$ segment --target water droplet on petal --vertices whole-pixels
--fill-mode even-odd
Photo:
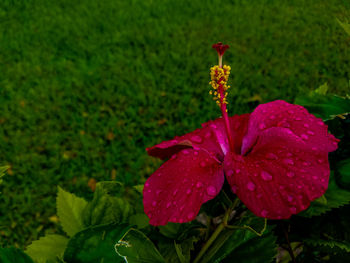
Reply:
[[[303,126],[306,128],[309,128],[310,127],[309,124],[305,123]]]
[[[238,189],[239,188],[235,185],[233,185],[231,189],[233,193],[236,193]]]
[[[202,141],[203,141],[201,137],[197,135],[195,135],[191,137],[191,141],[195,142],[196,143],[202,143]]]
[[[300,121],[303,119],[299,117],[297,117],[293,120]]]
[[[166,204],[166,208],[169,208],[171,206],[171,202],[169,202]]]
[[[175,155],[174,153],[171,157],[172,160],[176,159],[177,157],[176,153]]]
[[[189,194],[193,191],[191,189],[187,189],[186,194]]]
[[[287,172],[287,176],[291,178],[295,176],[295,173],[293,172]]]
[[[217,129],[217,126],[215,124],[211,124],[210,127],[216,129]]]
[[[213,186],[208,186],[207,189],[207,194],[210,196],[215,196],[216,194],[216,188]]]
[[[317,151],[318,150],[317,147],[313,147],[311,148],[313,151]]]
[[[200,166],[204,168],[205,166],[206,168],[206,162],[202,161],[200,162]]]
[[[173,197],[174,196],[178,193],[178,189],[175,189],[173,193]]]
[[[289,152],[285,155],[288,157],[292,157],[293,155],[293,154]]]
[[[317,124],[321,126],[325,125],[324,124],[322,121],[318,121]]]
[[[247,189],[251,191],[254,191],[256,187],[254,183],[252,182],[248,182],[247,185]]]
[[[206,137],[207,139],[211,137],[211,132],[207,132],[205,135],[205,139]]]
[[[292,110],[288,110],[289,115],[290,114],[294,114],[294,111]]]
[[[234,171],[232,170],[228,170],[227,172],[227,176],[230,177],[234,174]]]
[[[293,200],[293,196],[290,195],[289,194],[287,198],[288,202],[292,202]]]
[[[187,150],[183,150],[182,153],[186,155],[188,155],[190,152]]]
[[[203,183],[201,182],[197,182],[196,185],[197,188],[201,188],[203,185]]]
[[[239,174],[241,170],[239,168],[234,171],[238,174]]]
[[[265,171],[262,171],[261,174],[262,179],[266,181],[271,181],[273,177],[272,176],[272,175]]]
[[[315,135],[315,133],[314,132],[309,130],[308,132],[307,130],[307,134],[311,135]]]
[[[157,190],[156,193],[157,196],[163,191],[161,190]]]
[[[194,217],[194,213],[192,212],[191,212],[187,215],[187,219],[190,220]]]
[[[266,156],[267,159],[272,160],[277,160],[278,159],[277,155],[276,155],[273,153],[268,153]]]
[[[259,127],[260,130],[262,130],[266,128],[266,125],[264,123],[260,123],[258,127]]]
[[[318,176],[314,176],[316,175],[312,176],[312,179],[317,180],[318,180]]]
[[[294,165],[294,161],[291,159],[287,158],[283,160],[284,163],[288,165]]]
[[[302,185],[298,185],[297,188],[300,190],[303,188]]]
[[[199,154],[198,151],[194,151],[194,155],[198,156],[197,155]]]
[[[311,163],[306,161],[306,162],[301,163],[305,166],[310,166],[311,164]]]
[[[269,119],[273,120],[277,117],[275,115],[270,115]]]
[[[284,190],[286,188],[284,186],[280,185],[279,188],[280,190]]]
[[[266,217],[268,213],[266,210],[262,210],[261,212],[261,216],[264,217]]]
[[[297,210],[295,207],[290,207],[290,209],[289,209],[291,213],[295,214]]]
[[[257,197],[258,199],[262,198],[262,194],[258,194]]]
[[[152,205],[154,208],[157,204],[157,202],[155,201],[154,202],[153,200]]]
[[[303,134],[302,133],[301,138],[304,140],[308,140],[309,137],[307,135]]]
[[[145,187],[149,187],[149,183],[147,182],[145,185]]]
[[[183,211],[185,206],[186,205],[184,205],[180,207],[180,211]]]
[[[320,164],[324,162],[324,160],[320,159],[318,159],[318,163],[320,163]]]

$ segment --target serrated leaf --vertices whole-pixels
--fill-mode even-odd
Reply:
[[[308,244],[316,247],[323,246],[329,247],[333,249],[333,248],[337,247],[341,249],[347,251],[345,252],[350,252],[350,242],[344,240],[340,241],[330,239],[328,240],[317,239],[307,238],[308,239],[304,239],[303,241]]]
[[[194,250],[194,242],[195,244],[198,240],[198,238],[196,237],[191,237],[187,239],[180,243],[176,243],[176,241],[174,241],[174,245],[176,250],[176,252],[181,263],[191,262],[190,261],[191,251]]]
[[[338,163],[337,162],[336,176],[337,180],[341,186],[347,189],[350,189],[350,158],[343,160]]]
[[[301,96],[295,99],[295,103],[305,107],[309,110],[309,112],[313,114],[317,117],[321,118],[325,121],[333,119],[338,116],[342,118],[346,115],[350,113],[350,98],[345,98],[338,96],[329,94],[327,95],[323,95],[329,87],[324,85],[312,92],[306,96]]]
[[[129,225],[136,225],[138,229],[141,229],[146,227],[149,226],[149,219],[146,214],[145,214],[138,213],[133,215],[129,217]]]
[[[40,239],[33,242],[26,248],[26,252],[36,263],[40,263],[55,262],[57,258],[62,258],[68,242],[67,238],[61,235],[53,234],[45,236],[40,238]]]
[[[83,211],[87,205],[87,201],[82,198],[78,197],[71,193],[67,192],[60,187],[58,187],[58,193],[56,201],[57,203],[57,214],[60,220],[63,229],[67,234],[67,235],[71,237],[78,232],[84,229],[83,218]]]
[[[276,237],[270,232],[261,237],[257,237],[253,238],[237,247],[232,253],[225,258],[222,262],[248,263],[267,263],[272,262],[273,258],[277,255]]]
[[[327,201],[328,202],[323,202],[315,201],[311,203],[310,207],[306,210],[298,214],[299,216],[310,217],[314,216],[318,216],[334,208],[337,208],[346,204],[350,204],[350,191],[348,191],[339,187],[336,182],[334,176],[333,172],[331,172],[330,180],[329,183],[328,188],[325,194],[324,193],[324,197]]]
[[[151,241],[141,232],[135,229],[131,229],[116,243],[115,248],[116,252],[122,257],[123,257],[127,263],[137,263],[141,262],[145,263],[149,262],[150,263],[155,263],[160,262],[165,263],[164,259]]]
[[[21,250],[16,248],[11,247],[9,248],[0,248],[0,263],[33,263],[33,260]]]
[[[142,205],[141,198],[142,196],[134,190],[130,189],[126,193],[126,189],[120,182],[110,181],[111,182],[105,181],[107,182],[101,182],[96,185],[96,189],[94,195],[93,200],[89,203],[84,211],[84,217],[83,221],[86,226],[113,223],[124,223],[128,222],[131,215],[135,214],[135,210],[141,210],[143,213],[143,208],[137,207]],[[130,198],[133,201],[129,201]]]
[[[64,254],[64,258],[65,262],[70,263],[94,263],[103,262],[105,263],[110,262],[112,263],[125,262],[124,259],[117,254],[114,247],[117,242],[121,239],[130,228],[130,227],[126,225],[108,224],[110,225],[94,226],[90,227],[76,234],[69,242],[66,249]]]
[[[0,168],[0,185],[3,181],[2,178],[5,174],[5,173],[9,168],[9,166],[3,166],[1,167]]]

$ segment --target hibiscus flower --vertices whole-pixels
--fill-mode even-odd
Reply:
[[[198,213],[202,204],[214,198],[221,190],[225,178],[238,198],[257,216],[272,219],[285,219],[304,210],[309,206],[310,202],[323,195],[327,189],[330,172],[328,158],[328,153],[337,149],[337,139],[327,131],[327,127],[322,120],[309,113],[304,107],[279,100],[260,105],[250,114],[236,115],[228,118],[226,107],[226,98],[229,87],[227,83],[230,67],[221,65],[223,52],[229,47],[220,43],[212,46],[217,49],[219,56],[219,65],[211,69],[211,82],[213,89],[211,93],[221,109],[223,117],[203,124],[201,128],[182,136],[177,136],[172,140],[163,142],[147,149],[149,155],[168,160],[148,178],[144,186],[143,195],[144,210],[150,219],[150,225],[164,225],[170,222],[181,223],[193,220]]]

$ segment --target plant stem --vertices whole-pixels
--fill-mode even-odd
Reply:
[[[211,245],[216,239],[218,236],[227,225],[229,217],[233,209],[238,205],[239,201],[239,200],[237,197],[233,204],[229,209],[227,209],[222,222],[215,230],[211,236],[207,241],[198,254],[193,263],[198,263],[199,261]]]

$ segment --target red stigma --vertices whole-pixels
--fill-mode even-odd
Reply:
[[[229,47],[229,45],[224,45],[220,42],[217,43],[212,45],[212,48],[217,50],[218,54],[220,55],[218,56],[223,56],[223,55],[225,52]]]

